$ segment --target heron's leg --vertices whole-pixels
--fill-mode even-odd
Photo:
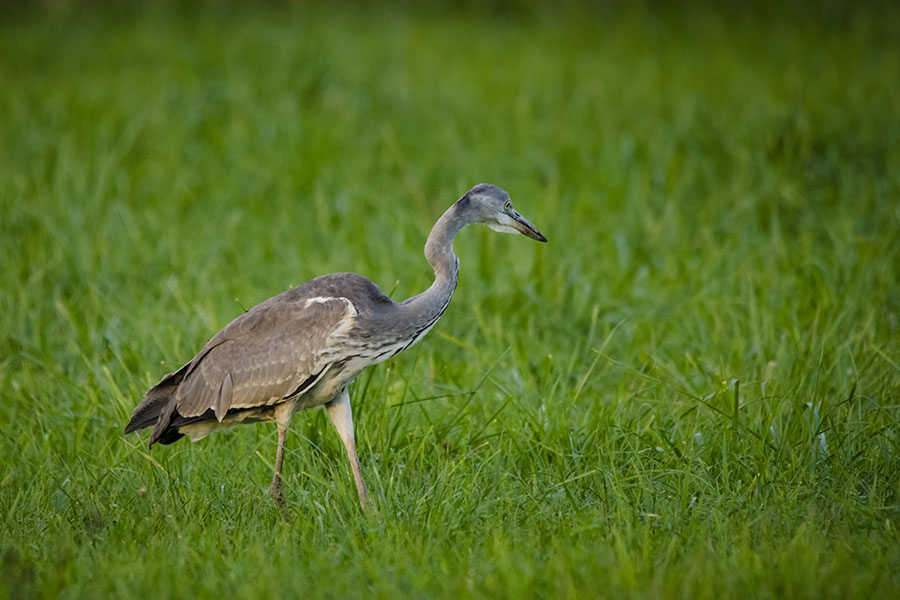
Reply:
[[[278,423],[278,444],[275,467],[275,471],[270,489],[273,499],[280,508],[284,508],[284,503],[282,491],[282,479],[281,475],[282,471],[286,438],[287,428],[286,424]]]
[[[284,503],[282,491],[282,474],[287,428],[294,410],[294,403],[289,401],[275,406],[274,416],[278,429],[278,445],[276,457],[275,471],[272,482],[270,487],[270,491],[274,501],[279,508],[284,508]]]
[[[330,419],[341,439],[346,449],[355,481],[361,506],[365,511],[369,508],[367,500],[367,490],[361,472],[360,466],[355,447],[353,423],[349,395],[346,388],[336,399],[327,404],[328,412]]]

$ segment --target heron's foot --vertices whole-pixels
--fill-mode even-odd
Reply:
[[[380,512],[378,507],[372,498],[368,497],[360,500],[362,511],[361,511],[364,518],[368,521],[372,521],[380,524],[384,524],[384,515]]]
[[[270,487],[270,492],[274,502],[279,509],[284,509],[285,505],[282,490],[282,479],[277,474],[273,479],[272,483]]]
[[[364,490],[359,499],[361,508],[364,514],[371,516],[377,515],[378,511],[377,507],[374,501],[368,495]]]

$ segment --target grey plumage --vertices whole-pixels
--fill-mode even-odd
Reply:
[[[287,422],[295,411],[324,404],[346,447],[362,505],[366,507],[366,492],[356,456],[347,387],[365,367],[383,361],[416,343],[429,331],[447,308],[457,283],[459,262],[451,247],[456,233],[470,223],[483,223],[499,231],[518,233],[545,242],[543,235],[511,207],[508,194],[496,186],[481,184],[474,187],[448,209],[436,223],[426,242],[425,254],[435,273],[435,281],[425,292],[397,304],[366,278],[352,273],[339,273],[318,277],[260,303],[231,322],[209,340],[200,352],[189,362],[150,389],[134,411],[125,433],[153,426],[149,443],[171,444],[186,435],[197,441],[218,428],[246,422],[277,421],[279,430],[279,443],[271,494],[281,504],[281,474]]]

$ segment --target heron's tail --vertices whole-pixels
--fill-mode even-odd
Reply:
[[[171,443],[183,436],[174,431],[175,436],[169,435],[169,423],[175,408],[175,392],[183,379],[188,369],[189,363],[178,370],[163,377],[161,381],[147,392],[143,399],[134,410],[131,418],[125,428],[124,433],[130,433],[153,426],[154,430],[151,436],[149,444],[151,446],[158,441],[164,444]]]

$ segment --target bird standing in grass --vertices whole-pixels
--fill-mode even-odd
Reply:
[[[468,224],[481,223],[501,232],[520,233],[544,243],[547,239],[513,208],[507,193],[494,185],[480,184],[471,189],[442,215],[432,229],[425,244],[425,257],[434,269],[435,281],[425,292],[399,303],[392,301],[371,281],[354,273],[339,273],[317,277],[260,303],[231,322],[209,340],[193,359],[150,389],[132,413],[125,434],[153,426],[149,443],[171,444],[186,435],[195,442],[217,429],[243,423],[276,421],[278,429],[278,445],[271,493],[276,503],[283,506],[282,473],[287,426],[294,412],[324,404],[348,454],[361,505],[367,508],[367,493],[356,452],[348,386],[362,370],[389,358],[417,343],[434,325],[446,309],[458,282],[459,261],[452,248],[454,236]]]

